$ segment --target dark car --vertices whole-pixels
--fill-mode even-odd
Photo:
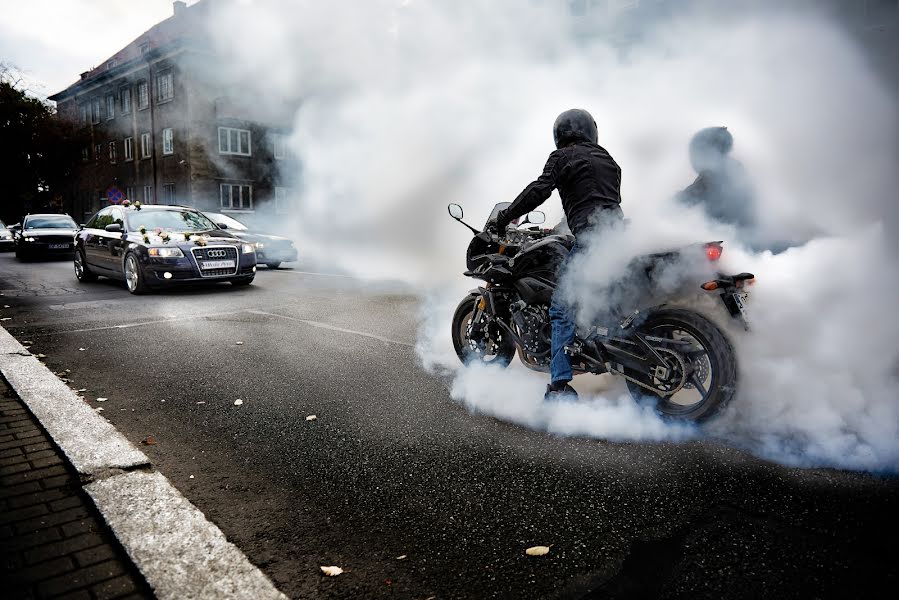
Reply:
[[[71,256],[74,245],[74,237],[78,230],[78,226],[69,215],[59,214],[35,214],[25,216],[21,224],[21,228],[15,237],[15,244],[16,256],[21,260],[39,257],[66,256]]]
[[[6,251],[14,249],[15,241],[13,232],[0,220],[0,251]]]
[[[278,268],[282,262],[292,262],[298,259],[297,251],[292,241],[288,238],[254,232],[247,225],[228,215],[218,213],[206,212],[205,214],[222,229],[247,242],[254,244],[256,248],[257,262],[273,269]]]
[[[74,269],[79,282],[93,281],[99,276],[124,280],[130,293],[139,294],[152,289],[184,284],[227,281],[235,285],[248,285],[253,281],[256,270],[255,247],[220,229],[202,213],[189,207],[153,205],[132,207],[110,206],[96,213],[75,238]]]

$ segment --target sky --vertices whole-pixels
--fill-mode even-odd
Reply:
[[[15,66],[26,75],[28,86],[34,95],[45,96],[58,92],[75,82],[81,73],[99,64],[158,22],[173,14],[172,0],[0,0],[0,62]]]

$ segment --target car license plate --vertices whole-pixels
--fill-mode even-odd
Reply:
[[[69,244],[49,244],[49,249],[67,249],[70,247]]]
[[[221,260],[217,261],[203,261],[200,266],[204,269],[214,269],[233,268],[237,265],[234,260]]]

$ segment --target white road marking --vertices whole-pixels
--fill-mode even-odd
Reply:
[[[329,324],[316,321],[303,319],[257,310],[248,310],[245,312],[261,315],[279,318],[301,323],[314,327],[352,334],[379,340],[385,343],[401,345],[409,347],[415,347],[415,344],[392,339],[370,333],[343,328]]]
[[[303,275],[310,275],[317,276],[332,277],[352,279],[356,279],[354,276],[342,274],[326,273],[314,272],[300,271],[289,269],[280,269],[276,270],[273,270],[273,272],[294,274]]]

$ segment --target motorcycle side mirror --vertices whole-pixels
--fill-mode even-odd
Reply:
[[[452,203],[448,205],[448,211],[451,217],[457,220],[461,220],[463,217],[463,210],[461,206],[457,204]]]
[[[528,213],[525,220],[526,223],[537,224],[537,225],[545,223],[545,214],[541,211],[533,211]]]

